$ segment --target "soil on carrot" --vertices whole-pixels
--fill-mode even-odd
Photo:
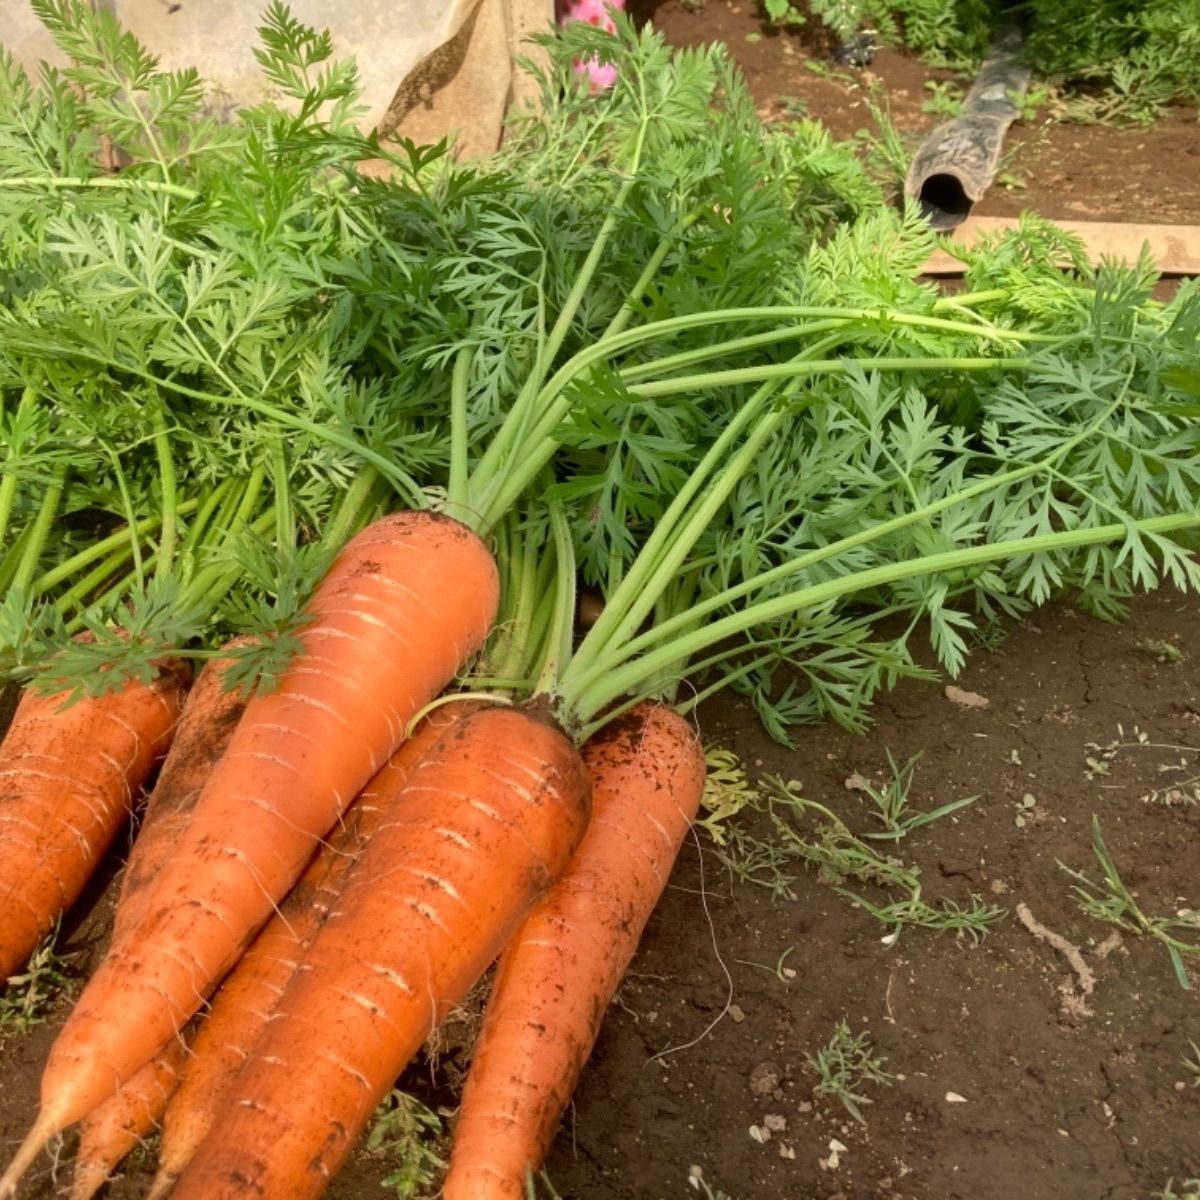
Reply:
[[[563,1200],[653,1200],[722,1194],[733,1200],[1152,1200],[1168,1183],[1200,1176],[1200,956],[1187,956],[1196,991],[1181,988],[1163,942],[1089,917],[1079,908],[1066,867],[1103,882],[1092,844],[1095,816],[1120,879],[1147,918],[1179,918],[1200,906],[1200,600],[1165,593],[1134,602],[1128,622],[1110,626],[1062,605],[1033,614],[990,651],[978,651],[950,694],[941,683],[906,683],[877,704],[871,734],[859,737],[825,725],[802,730],[792,751],[770,741],[740,699],[711,704],[700,715],[706,741],[735,750],[755,779],[770,775],[800,782],[799,795],[825,805],[859,834],[883,830],[863,781],[879,789],[914,756],[907,816],[977,794],[976,802],[873,848],[919,870],[923,900],[969,908],[973,896],[1004,911],[982,941],[918,928],[892,929],[797,861],[780,864],[793,897],[772,894],[765,868],[741,882],[703,830],[686,850],[605,1027],[547,1167]],[[0,1025],[0,1145],[12,1147],[35,1113],[39,1069],[68,1000],[61,999],[56,1020],[20,1034]],[[861,1123],[821,1083],[811,1064],[842,1024],[890,1080],[843,1080],[858,1100]],[[94,967],[107,936],[114,886],[99,882],[62,939],[78,973]],[[433,1107],[452,1108],[470,1021],[442,1046],[435,1069],[426,1061],[401,1082]],[[378,1182],[392,1167],[360,1150],[327,1192],[335,1200],[395,1196]],[[143,1197],[152,1171],[152,1154],[141,1151],[107,1195]],[[56,1176],[44,1167],[26,1195],[47,1200],[69,1181],[69,1141]],[[743,812],[725,827],[779,845],[762,816]],[[875,885],[845,883],[873,905],[894,897]]]
[[[1048,108],[1030,121],[1019,121],[1010,129],[998,182],[973,210],[979,215],[1014,216],[1028,209],[1049,218],[1177,224],[1200,223],[1200,193],[1194,184],[1200,172],[1200,128],[1195,110],[1179,107],[1152,126],[1083,125],[1048,120]],[[830,59],[834,46],[818,19],[797,30],[780,30],[764,22],[754,0],[633,0],[628,7],[637,19],[651,21],[673,45],[690,46],[723,40],[743,70],[764,119],[777,120],[803,114],[822,121],[837,137],[852,137],[859,130],[877,131],[867,104],[871,84],[877,84],[899,132],[914,146],[944,118],[923,109],[935,99],[934,86],[957,85],[958,96],[970,85],[970,77],[930,68],[905,53],[881,48],[868,68],[841,68]]]

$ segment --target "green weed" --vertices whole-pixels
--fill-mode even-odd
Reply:
[[[868,1083],[890,1084],[896,1077],[883,1070],[885,1059],[874,1054],[867,1033],[853,1035],[845,1021],[840,1021],[828,1043],[813,1055],[805,1055],[808,1065],[818,1078],[814,1093],[835,1097],[858,1123],[867,1124],[860,1108],[873,1102],[863,1091]]]
[[[870,798],[878,810],[872,815],[883,824],[884,830],[865,834],[866,838],[899,840],[915,830],[942,818],[979,800],[978,794],[960,798],[930,811],[918,813],[908,811],[913,774],[922,754],[917,754],[900,767],[888,749],[887,756],[891,777],[882,787],[877,787],[864,777],[858,775],[855,788]]]
[[[435,1184],[446,1164],[439,1152],[445,1135],[441,1118],[417,1099],[395,1088],[377,1109],[367,1140],[367,1150],[396,1168],[381,1180],[381,1185],[403,1200],[433,1194]]]
[[[1152,937],[1161,942],[1168,954],[1177,979],[1182,988],[1191,989],[1183,955],[1200,955],[1200,941],[1187,941],[1177,934],[1183,932],[1200,940],[1200,913],[1182,908],[1174,918],[1149,915],[1142,910],[1125,884],[1104,841],[1098,817],[1093,816],[1092,828],[1094,853],[1103,873],[1103,881],[1095,884],[1085,874],[1067,867],[1060,861],[1058,866],[1078,882],[1071,888],[1082,911],[1091,918],[1108,923],[1135,935]]]
[[[922,111],[946,118],[955,118],[961,115],[963,110],[963,90],[953,83],[928,80],[924,86],[930,94],[922,104]]]
[[[1192,1053],[1181,1056],[1181,1061],[1190,1077],[1192,1087],[1200,1087],[1200,1048],[1194,1040],[1189,1039],[1189,1044]]]
[[[58,932],[57,926],[39,945],[30,958],[23,972],[11,976],[0,997],[0,1028],[22,1033],[45,1020],[51,1015],[59,998],[70,985],[71,981],[64,968],[70,956],[56,953],[54,947]]]

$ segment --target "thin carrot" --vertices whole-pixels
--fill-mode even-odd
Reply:
[[[116,1091],[194,1014],[301,873],[318,841],[403,739],[407,724],[447,683],[482,643],[497,609],[498,589],[496,566],[483,542],[463,525],[435,514],[418,512],[391,515],[369,525],[347,543],[309,603],[312,623],[300,633],[302,649],[274,692],[253,698],[199,800],[194,819],[157,878],[146,912],[99,966],[51,1051],[42,1082],[42,1104],[36,1123],[0,1181],[0,1200],[11,1198],[17,1181],[48,1140]]]
[[[561,879],[529,913],[502,955],[463,1094],[443,1196],[445,1200],[525,1200],[527,1174],[538,1170],[598,1034],[604,1014],[630,962],[699,803],[705,779],[704,754],[690,725],[671,709],[646,703],[593,738],[583,750],[593,788],[593,816],[587,832]]]
[[[176,1083],[187,1052],[182,1039],[173,1039],[113,1096],[86,1116],[82,1122],[69,1200],[89,1200],[108,1181],[117,1165],[156,1127]]]
[[[225,690],[223,673],[230,660],[218,657],[205,665],[188,695],[181,718],[151,794],[126,867],[114,915],[114,937],[118,937],[136,921],[158,871],[190,819],[203,784],[227,746],[245,704],[236,691]],[[174,1037],[122,1087],[83,1118],[70,1200],[86,1200],[102,1187],[118,1164],[160,1121],[184,1063],[184,1040]],[[249,638],[237,638],[226,649],[250,642]]]
[[[333,907],[359,854],[386,817],[389,805],[373,783],[353,803],[343,824],[316,855],[303,876],[215,994],[209,1010],[193,1039],[180,1083],[164,1114],[157,1175],[149,1193],[149,1200],[165,1195],[190,1161],[225,1104],[229,1088],[294,975],[302,955]],[[389,793],[394,793],[416,763],[456,721],[467,714],[478,702],[462,701],[435,710],[394,755],[386,773]]]
[[[463,718],[416,766],[354,871],[335,913],[324,924],[233,1091],[234,1098],[177,1184],[172,1200],[302,1200],[320,1195],[396,1077],[438,1021],[479,978],[528,904],[558,874],[583,831],[588,811],[588,783],[581,759],[566,738],[552,726],[519,710],[491,707]],[[386,793],[387,773],[374,785]]]
[[[114,916],[114,939],[136,923],[155,879],[190,820],[202,788],[227,747],[246,704],[236,691],[226,689],[223,673],[231,660],[223,657],[210,660],[199,673],[187,697],[180,720],[150,796],[123,875]],[[251,638],[234,638],[226,647],[227,651],[252,642]]]
[[[132,799],[165,751],[179,716],[190,673],[184,665],[174,662],[164,665],[153,683],[130,682],[118,691],[79,700],[65,708],[66,693],[47,696],[29,688],[23,695],[0,750],[0,983],[22,964],[61,914],[73,904],[129,813]]]

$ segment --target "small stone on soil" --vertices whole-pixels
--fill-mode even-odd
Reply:
[[[764,1062],[753,1067],[749,1076],[749,1088],[754,1095],[768,1095],[774,1092],[780,1082],[780,1070],[774,1063]]]

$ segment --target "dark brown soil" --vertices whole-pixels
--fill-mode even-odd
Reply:
[[[1181,989],[1160,943],[1128,934],[1106,958],[1095,953],[1113,929],[1080,913],[1058,860],[1097,879],[1090,824],[1096,814],[1122,877],[1148,915],[1171,915],[1200,903],[1200,804],[1147,797],[1200,773],[1200,739],[1200,602],[1166,593],[1135,602],[1128,624],[1108,626],[1060,605],[1026,620],[995,652],[978,652],[958,685],[987,699],[986,709],[952,703],[939,684],[906,684],[878,704],[874,732],[860,738],[823,725],[802,731],[792,752],[770,742],[738,700],[708,706],[700,722],[707,740],[736,750],[753,772],[801,780],[804,796],[829,806],[860,832],[872,827],[867,800],[845,784],[854,773],[882,782],[889,749],[900,763],[920,753],[911,799],[918,811],[978,792],[976,804],[911,834],[892,849],[920,871],[927,900],[966,903],[974,893],[1008,913],[980,945],[921,929],[907,929],[892,947],[876,919],[794,863],[793,899],[775,899],[765,887],[736,882],[706,834],[687,849],[600,1039],[548,1166],[556,1190],[571,1200],[655,1200],[702,1195],[687,1183],[692,1167],[733,1200],[1151,1200],[1168,1182],[1200,1175],[1200,1080],[1182,1063],[1200,1037],[1198,992]],[[840,1019],[867,1035],[894,1081],[866,1087],[865,1126],[851,1120],[835,1099],[817,1096],[806,1058],[828,1041]],[[52,1025],[0,1037],[0,1143],[11,1146],[32,1118],[39,1068],[54,1031]],[[1073,978],[1063,954],[1035,937],[1014,915],[1021,902],[1042,925],[1078,947],[1097,980],[1083,1014],[1064,1005]],[[108,925],[111,888],[97,890],[66,939],[82,970],[94,962]],[[328,1192],[336,1200],[382,1198],[382,1164],[360,1152]],[[144,1153],[109,1195],[144,1196],[150,1155]],[[432,1102],[452,1102],[450,1089],[430,1090],[428,1066],[403,1081]],[[55,1195],[55,1181],[46,1171],[27,1195],[39,1200]],[[750,1134],[770,1117],[786,1123],[763,1143]],[[449,1053],[438,1078],[452,1081],[457,1059]]]
[[[1179,224],[1200,223],[1200,125],[1193,110],[1179,108],[1151,128],[1068,124],[1041,117],[1031,125],[1020,121],[1010,129],[1002,172],[1011,186],[999,181],[973,210],[980,215],[1014,216],[1027,209],[1052,218]],[[907,55],[884,48],[867,70],[839,69],[833,78],[815,74],[805,63],[829,68],[828,45],[808,27],[783,33],[760,21],[755,0],[662,0],[636,0],[628,6],[639,18],[650,19],[672,44],[687,46],[723,40],[745,73],[764,118],[783,118],[801,105],[806,114],[823,122],[840,138],[874,126],[865,99],[870,81],[881,83],[896,127],[915,144],[942,119],[921,109],[930,98],[927,81],[956,81],[965,88],[971,80],[928,67]]]

